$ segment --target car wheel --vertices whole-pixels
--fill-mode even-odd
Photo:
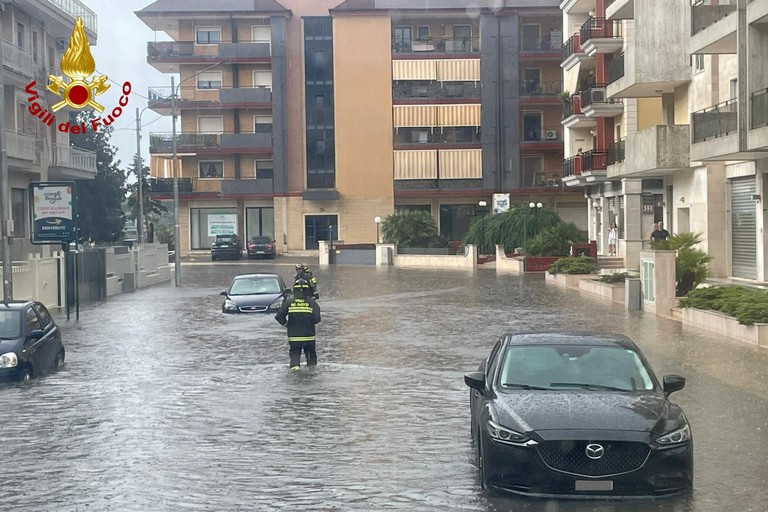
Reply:
[[[237,260],[241,260],[242,258],[242,252],[239,252],[237,255]]]
[[[62,348],[58,353],[54,362],[54,371],[59,371],[61,368],[64,362],[65,356],[64,350]]]
[[[477,459],[478,463],[479,473],[481,488],[483,491],[490,492],[491,489],[488,484],[485,465],[486,463],[484,455],[484,448],[482,440],[482,436],[478,435],[477,444]]]
[[[21,371],[20,377],[20,381],[24,382],[28,382],[32,380],[32,371],[30,367],[29,366],[25,366]]]

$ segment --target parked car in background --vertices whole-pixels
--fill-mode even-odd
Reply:
[[[250,259],[257,257],[262,257],[274,259],[276,256],[276,243],[271,237],[261,236],[254,236],[248,241],[247,248],[247,257]]]
[[[237,313],[276,312],[281,306],[286,297],[291,294],[291,290],[287,288],[283,279],[279,274],[273,273],[235,275],[229,288],[221,293],[225,298],[222,308],[222,313]]]
[[[60,329],[43,304],[39,302],[29,301],[10,301],[6,303],[0,303],[0,381],[27,381],[51,371],[58,370],[64,361],[65,355]]]
[[[211,245],[211,260],[215,261],[222,258],[233,258],[238,260],[242,258],[243,246],[242,242],[236,234],[220,235],[216,235]]]
[[[482,487],[538,496],[589,497],[662,496],[691,491],[693,482],[693,442],[691,428],[681,408],[670,401],[668,395],[685,387],[685,378],[667,374],[660,383],[636,344],[623,335],[560,333],[528,333],[524,334],[506,334],[500,338],[479,370],[465,375],[465,382],[470,388],[471,432]]]

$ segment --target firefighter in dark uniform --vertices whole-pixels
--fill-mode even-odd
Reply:
[[[306,280],[309,285],[310,289],[310,296],[314,298],[315,300],[319,299],[319,295],[317,292],[317,279],[309,269],[307,266],[301,263],[297,263],[295,267],[296,271],[296,275],[295,280],[303,279]]]
[[[317,365],[315,325],[321,321],[320,308],[311,295],[309,283],[304,279],[298,279],[293,286],[293,298],[284,301],[275,318],[282,325],[287,326],[287,332],[289,344],[290,369],[299,371],[302,349],[307,361],[307,366],[313,366]]]

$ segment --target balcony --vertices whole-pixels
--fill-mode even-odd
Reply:
[[[216,44],[197,44],[193,41],[166,41],[164,42],[149,42],[147,49],[147,62],[160,71],[166,73],[179,73],[179,64],[212,64],[220,61],[224,63],[271,63],[271,44],[266,42],[223,42]]]
[[[161,178],[151,177],[149,180],[152,194],[173,194],[173,184],[174,180],[171,178]],[[178,181],[179,193],[189,193],[193,192],[192,179],[190,178],[179,178]]]
[[[565,127],[570,129],[577,128],[591,128],[596,126],[596,119],[587,117],[583,112],[581,108],[581,95],[577,94],[563,100],[562,123]]]
[[[177,101],[177,109],[211,109],[234,108],[272,108],[272,96],[271,89],[267,87],[238,88],[224,87],[205,89],[200,89],[192,87],[181,87]],[[148,92],[149,102],[149,107],[156,112],[165,115],[171,115],[171,101],[172,91],[170,87],[151,87]]]
[[[746,5],[747,24],[751,25],[756,24],[768,24],[768,0],[748,0],[747,7]]]
[[[625,53],[609,62],[608,75],[609,83],[606,88],[606,92],[609,98],[620,98],[624,97],[633,98],[658,97],[661,93],[673,93],[675,88],[690,81],[690,70],[689,55],[673,44],[660,42],[655,48],[651,48],[647,45],[631,45],[626,48]]]
[[[17,74],[30,79],[35,77],[36,64],[34,62],[32,53],[20,48],[5,40],[2,40],[2,60],[4,68],[6,68]]]
[[[561,0],[559,6],[560,10],[567,14],[586,13],[595,9],[595,0]]]
[[[54,144],[50,149],[49,179],[90,179],[94,178],[97,172],[97,158],[95,152],[90,151],[63,144]]]
[[[401,38],[393,37],[392,42],[392,48],[393,58],[412,58],[415,56],[421,56],[425,58],[436,58],[437,55],[446,56],[463,56],[472,55],[479,58],[480,48],[480,37],[453,38],[438,36],[429,36],[419,40],[405,40]]]
[[[625,139],[609,142],[607,161],[608,165],[615,165],[624,162],[625,158]]]
[[[39,158],[37,148],[37,140],[35,136],[24,134],[20,134],[10,130],[5,130],[5,144],[8,157],[14,159],[27,161],[33,163],[39,163]]]
[[[580,33],[581,49],[589,56],[594,56],[597,54],[611,54],[621,49],[623,45],[622,30],[622,26],[620,21],[608,20],[601,18],[590,18],[581,26]]]
[[[177,154],[191,155],[200,154],[256,153],[272,153],[272,133],[236,133],[206,134],[186,133],[176,135],[176,148]],[[150,153],[168,155],[172,153],[173,138],[171,133],[150,133]]]
[[[482,149],[442,149],[440,150],[397,150],[393,152],[394,164],[394,180],[459,180],[482,179]]]
[[[590,150],[581,154],[565,159],[563,163],[563,181],[566,186],[581,186],[593,183],[604,181],[607,175],[608,157],[608,152],[604,150]]]
[[[270,195],[274,193],[274,179],[227,179],[221,181],[221,192],[223,196],[257,195],[262,194]]]
[[[533,38],[522,38],[520,42],[520,47],[519,60],[542,60],[555,61],[559,60],[563,46],[562,33],[558,30],[551,34],[543,37]]]
[[[47,0],[47,2],[65,13],[71,18],[73,22],[79,17],[81,18],[86,29],[90,30],[95,36],[98,32],[97,19],[95,12],[88,8],[81,2],[77,0]]]
[[[606,18],[614,20],[630,19],[634,19],[635,13],[634,15],[635,0],[608,0],[606,3]]]
[[[698,161],[712,160],[717,161],[732,159],[727,157],[737,154],[739,150],[738,123],[738,99],[732,99],[699,111],[692,113],[692,133],[691,160]]]
[[[521,132],[520,151],[535,149],[545,149],[562,146],[563,142],[562,131],[562,127],[542,126],[531,126],[529,127],[523,126]]]
[[[768,88],[763,89],[752,93],[750,99],[750,129],[747,137],[749,150],[764,150],[768,149]]]
[[[561,52],[561,68],[567,71],[572,69],[578,64],[595,61],[593,57],[589,57],[581,47],[579,34],[575,34],[569,38],[563,46]]]
[[[621,151],[624,162],[623,166],[612,167],[609,174],[611,178],[643,175],[652,176],[660,176],[690,167],[690,129],[688,125],[656,125],[649,128],[628,134],[626,141],[618,141],[616,149]],[[612,155],[609,146],[609,163]]]
[[[596,86],[589,88],[580,94],[580,103],[583,114],[588,117],[605,117],[612,118],[623,113],[624,110],[623,101],[607,97],[605,86]]]
[[[698,0],[691,8],[691,29],[690,52],[697,54],[737,54],[737,41],[736,36],[738,23],[737,6],[737,0]]]
[[[406,81],[395,81],[393,85],[393,99],[396,104],[418,104],[438,101],[442,103],[446,103],[454,101],[464,103],[468,100],[481,100],[481,89],[478,82]]]
[[[437,129],[405,127],[396,129],[393,138],[394,149],[444,149],[448,148],[461,149],[481,148],[481,133],[479,127],[445,127]]]
[[[559,96],[562,91],[562,81],[523,80],[520,84],[519,94],[522,101],[531,102],[540,102],[559,101]]]

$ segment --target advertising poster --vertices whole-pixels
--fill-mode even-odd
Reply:
[[[76,239],[75,213],[74,202],[75,195],[74,182],[35,182],[29,184],[29,199],[32,230],[31,235],[31,243],[36,244],[68,243]]]

